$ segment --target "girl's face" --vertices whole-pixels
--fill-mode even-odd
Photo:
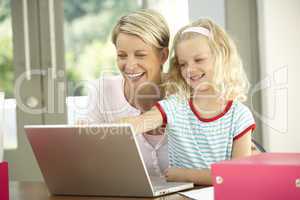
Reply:
[[[168,56],[168,50],[164,49],[163,51],[159,51],[151,45],[144,42],[140,37],[130,34],[120,33],[117,38],[116,43],[117,59],[117,63],[120,70],[126,81],[131,85],[135,87],[139,85],[148,81],[158,84],[160,81],[162,66],[166,60]]]
[[[212,82],[213,74],[213,60],[211,51],[206,38],[200,35],[197,37],[180,41],[177,46],[176,49],[177,60],[180,68],[181,74],[187,84],[192,88],[194,92],[206,93],[213,92]]]

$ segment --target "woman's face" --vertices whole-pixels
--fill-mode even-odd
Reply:
[[[151,45],[144,42],[140,37],[130,34],[120,33],[117,38],[116,43],[117,58],[117,62],[118,66],[126,81],[131,85],[135,87],[143,83],[148,82],[159,84],[160,82],[162,66],[166,60],[168,56],[168,52],[167,48],[161,51],[159,51]]]

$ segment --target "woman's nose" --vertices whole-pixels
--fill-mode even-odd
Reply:
[[[134,68],[137,64],[137,60],[133,57],[128,57],[126,64],[126,67],[129,68]]]

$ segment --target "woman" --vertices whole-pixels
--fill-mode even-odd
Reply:
[[[158,101],[164,97],[164,91],[160,86],[162,82],[162,68],[168,57],[169,31],[168,26],[163,17],[158,13],[152,10],[140,10],[131,13],[125,16],[121,17],[115,26],[112,33],[112,41],[116,47],[117,57],[117,62],[121,75],[119,76],[106,76],[102,74],[101,78],[94,85],[89,94],[90,106],[88,110],[88,117],[89,123],[95,124],[99,123],[112,122],[124,117],[140,115],[143,112],[148,110]],[[160,176],[168,166],[167,141],[162,135],[153,134],[153,132],[147,132],[137,136],[138,141],[143,158],[149,173],[152,176]],[[163,131],[162,128],[154,131]]]

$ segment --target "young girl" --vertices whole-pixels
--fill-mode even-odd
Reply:
[[[166,170],[165,175],[168,181],[190,181],[200,185],[211,185],[210,170],[211,164],[220,161],[246,156],[251,154],[251,133],[255,128],[255,123],[252,115],[249,109],[240,102],[246,100],[246,95],[249,85],[247,78],[244,72],[242,64],[235,45],[231,39],[224,30],[210,20],[203,19],[182,28],[175,36],[173,46],[174,56],[171,60],[170,71],[170,80],[167,82],[166,87],[169,94],[167,98],[158,102],[151,110],[137,117],[121,119],[121,122],[131,123],[138,134],[165,125],[168,136],[170,168]]]

